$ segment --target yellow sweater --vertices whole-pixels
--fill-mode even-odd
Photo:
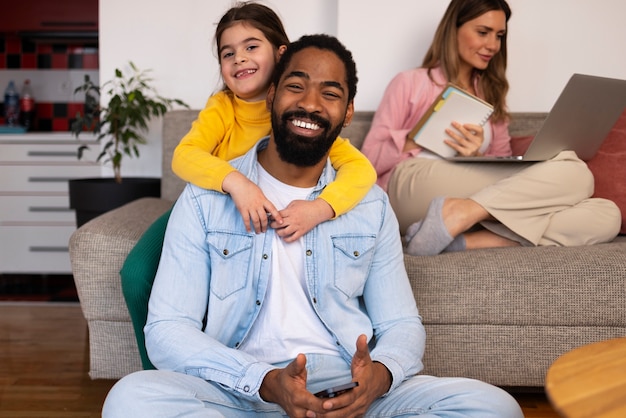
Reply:
[[[173,172],[184,180],[204,188],[223,192],[222,183],[227,174],[235,170],[227,161],[243,155],[263,137],[269,135],[271,128],[270,114],[267,110],[265,101],[247,102],[239,99],[230,93],[220,92],[209,98],[206,105],[174,151],[172,165]],[[369,160],[346,139],[337,138],[330,150],[329,157],[333,166],[337,171],[336,180],[327,186],[320,196],[331,206],[337,216],[349,211],[364,197],[376,180],[376,173]]]

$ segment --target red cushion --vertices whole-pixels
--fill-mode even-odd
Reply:
[[[530,135],[531,136],[512,137],[510,143],[512,151],[512,155],[523,155],[526,151],[532,140],[533,140],[534,136]]]
[[[616,203],[620,210],[622,215],[621,234],[626,234],[626,109],[620,117],[608,135],[595,156],[590,160],[587,163],[595,178],[595,190],[594,197],[601,197],[611,200]]]

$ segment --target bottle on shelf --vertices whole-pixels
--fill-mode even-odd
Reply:
[[[30,83],[30,79],[26,79],[23,86],[21,91],[20,102],[20,124],[25,127],[27,131],[31,130],[33,128],[35,117],[35,102]]]
[[[19,126],[19,94],[16,88],[15,84],[12,79],[5,90],[4,99],[4,113],[5,121],[6,125],[11,126]]]

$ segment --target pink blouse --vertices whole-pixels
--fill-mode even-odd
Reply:
[[[393,169],[402,161],[408,158],[417,156],[421,149],[414,149],[408,152],[403,152],[407,134],[412,129],[443,89],[447,82],[440,68],[431,69],[431,74],[434,80],[429,77],[427,68],[416,68],[402,72],[395,76],[387,87],[380,104],[374,116],[371,127],[363,143],[362,151],[372,163],[378,175],[377,184],[386,190]],[[492,130],[492,139],[484,155],[495,156],[504,156],[511,155],[510,138],[508,131],[508,122],[489,123]]]

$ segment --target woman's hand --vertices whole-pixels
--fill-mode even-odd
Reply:
[[[415,142],[413,138],[412,138],[407,135],[406,139],[405,144],[402,151],[405,152],[409,152],[409,151],[414,149],[418,149],[419,147]]]
[[[452,125],[454,129],[447,129],[446,133],[455,140],[444,140],[445,143],[457,151],[458,155],[463,156],[476,156],[480,155],[479,150],[484,140],[484,131],[482,126],[473,124],[466,124],[462,125],[457,122],[453,122]]]

